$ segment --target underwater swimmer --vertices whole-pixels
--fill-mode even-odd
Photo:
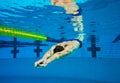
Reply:
[[[42,57],[43,58],[35,62],[35,67],[43,67],[48,66],[46,65],[57,59],[59,59],[59,58],[64,56],[70,53],[74,50],[80,47],[82,47],[82,42],[84,37],[82,36],[84,35],[80,36],[79,38],[68,41],[65,41],[61,43],[58,43],[58,44],[51,47],[49,51],[45,53],[46,54]]]

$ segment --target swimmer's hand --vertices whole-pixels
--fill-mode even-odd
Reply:
[[[37,68],[42,67],[48,66],[47,65],[46,60],[45,59],[41,59],[41,60],[35,62],[34,66]]]

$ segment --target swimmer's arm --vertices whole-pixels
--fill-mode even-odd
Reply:
[[[48,58],[50,58],[53,54],[53,50],[55,47],[56,46],[52,46],[50,50],[46,52],[44,56],[43,55],[42,59],[39,59],[39,60],[35,62],[35,67],[44,66],[46,66],[46,62]]]
[[[67,47],[62,51],[55,54],[58,55],[58,58],[66,55],[72,52],[73,48],[74,50],[73,46],[69,46]]]
[[[52,62],[57,59],[59,59],[59,58],[64,56],[70,53],[72,51],[68,50],[70,51],[66,50],[65,50],[60,52],[59,52],[55,54],[48,59],[47,60],[47,64],[51,63]]]
[[[48,52],[46,52],[42,59],[46,59],[53,55],[53,50],[55,47],[56,46],[52,46]]]
[[[56,46],[61,44],[62,43],[58,43],[57,45],[52,46],[48,52],[46,52],[42,59],[47,59],[51,57],[54,53],[53,51]]]

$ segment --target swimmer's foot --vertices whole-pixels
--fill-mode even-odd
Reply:
[[[48,64],[46,64],[46,60],[45,59],[41,59],[41,60],[35,62],[35,66],[36,68],[40,67],[44,67]]]

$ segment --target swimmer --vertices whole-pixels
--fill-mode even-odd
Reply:
[[[59,59],[59,58],[67,55],[74,51],[76,49],[80,47],[82,47],[82,42],[84,38],[84,35],[79,35],[78,38],[72,40],[61,42],[63,43],[59,43],[56,45],[52,46],[48,52],[46,52],[44,56],[39,60],[35,62],[35,67],[44,67],[48,65],[50,63],[57,59]],[[77,24],[73,27],[78,27],[77,28],[77,29],[75,28],[75,31],[80,32],[82,33],[84,28],[83,29],[82,19],[81,10],[76,3],[75,0],[51,0],[52,4],[56,6],[60,6],[64,8],[66,12],[66,14],[72,14],[73,16],[74,17],[70,20],[73,21]],[[72,23],[73,25],[75,24],[73,23]]]
[[[72,52],[76,49],[80,47],[82,47],[82,42],[84,38],[84,36],[82,35],[80,36],[76,39],[71,40],[69,41],[65,41],[61,43],[59,43],[56,45],[52,46],[48,52],[46,52],[44,56],[39,60],[35,62],[35,66],[36,68],[40,67],[44,67],[48,65],[50,63],[57,59],[59,59],[59,58],[71,53]]]

